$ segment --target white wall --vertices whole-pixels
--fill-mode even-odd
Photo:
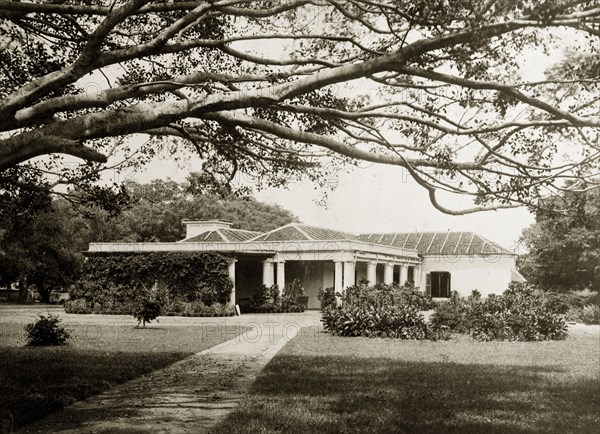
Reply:
[[[426,256],[422,262],[421,290],[426,291],[426,273],[434,271],[446,271],[451,273],[451,290],[457,291],[464,296],[469,296],[475,288],[484,296],[491,294],[500,294],[506,289],[511,280],[511,270],[515,268],[515,257],[505,256]]]

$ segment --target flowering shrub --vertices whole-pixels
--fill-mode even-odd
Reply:
[[[395,285],[379,284],[371,287],[364,280],[357,285],[347,288],[342,297],[341,307],[329,306],[322,311],[322,320],[325,330],[331,334],[344,336],[387,337],[405,339],[423,339],[427,337],[427,327],[423,316],[420,312],[424,306],[430,306],[426,295],[416,294],[414,289]]]

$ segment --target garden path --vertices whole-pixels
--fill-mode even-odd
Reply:
[[[178,362],[166,368],[117,386],[103,393],[72,405],[39,421],[23,427],[19,432],[28,433],[50,432],[59,433],[141,433],[145,432],[168,433],[206,433],[237,406],[261,370],[287,342],[295,337],[302,327],[308,327],[317,333],[319,329],[319,312],[309,311],[301,314],[259,314],[236,317],[236,325],[249,327],[244,333],[223,343]],[[231,321],[220,323],[215,317],[215,332],[219,332],[219,327],[231,326]]]

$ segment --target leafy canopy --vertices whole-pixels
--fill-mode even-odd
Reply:
[[[529,281],[549,290],[566,291],[580,289],[600,290],[600,188],[591,188],[584,194],[566,193],[546,200],[544,207],[536,213],[536,222],[523,232],[522,240],[529,251],[520,258],[520,269]],[[567,214],[559,211],[563,209],[571,210]]]
[[[238,173],[251,174],[257,186],[282,185],[302,175],[320,183],[337,164],[364,161],[399,166],[426,190],[433,204],[442,211],[457,214],[535,203],[542,196],[561,191],[564,181],[584,179],[598,170],[600,11],[596,0],[433,1],[429,0],[301,0],[259,1],[237,0],[188,1],[108,0],[49,2],[33,1],[0,1],[0,144],[0,171],[19,166],[57,175],[58,183],[81,182],[108,168],[139,167],[163,151],[184,157],[188,151],[200,155],[204,179],[233,184]],[[532,80],[523,67],[525,59],[542,50],[557,60],[542,80]],[[438,191],[470,195],[476,202],[474,208],[451,210],[438,201]],[[562,59],[560,49],[565,35],[577,45]],[[60,158],[66,155],[84,160],[82,166],[63,165]],[[134,134],[143,134],[144,143],[131,139]]]

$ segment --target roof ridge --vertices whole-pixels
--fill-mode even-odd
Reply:
[[[234,228],[223,228],[223,230],[232,231],[248,232],[251,233],[264,234],[264,232],[257,231],[244,229]]]
[[[298,223],[294,223],[292,226],[302,234],[307,237],[308,240],[315,241],[315,239],[298,226],[302,224]],[[325,228],[321,228],[319,229],[323,229]]]
[[[284,228],[292,226],[294,224],[293,222],[284,225],[263,233],[259,233],[257,236],[250,239],[245,242],[255,241],[258,238],[265,236],[265,240],[262,241],[267,241],[266,238],[271,234],[275,232]]]
[[[221,231],[219,227],[215,232],[217,232],[225,241],[226,242],[231,242],[229,238],[222,232]]]

